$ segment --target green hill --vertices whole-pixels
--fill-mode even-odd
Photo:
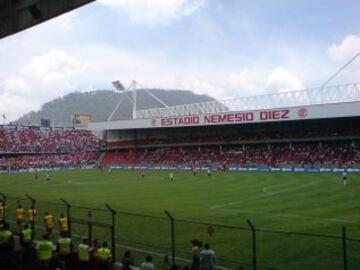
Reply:
[[[71,121],[73,113],[86,113],[92,115],[92,122],[106,120],[113,110],[121,98],[121,93],[108,90],[101,90],[89,92],[75,92],[53,100],[42,105],[39,111],[32,111],[19,118],[15,123],[26,125],[39,125],[41,118],[50,119],[52,125],[62,126],[65,125],[72,125]],[[200,102],[209,101],[215,100],[207,95],[200,95],[196,94],[191,91],[179,90],[171,90],[151,89],[152,93],[169,105],[176,105]],[[162,107],[158,102],[143,90],[137,90],[138,102],[137,109],[147,109],[151,108]],[[130,118],[132,111],[131,103],[126,99],[120,107],[113,119],[119,119]]]

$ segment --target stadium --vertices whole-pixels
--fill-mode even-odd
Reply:
[[[73,126],[51,126],[48,119],[41,125],[26,125],[4,122],[0,127],[0,269],[72,269],[175,269],[301,270],[359,269],[360,263],[360,98],[360,83],[329,85],[330,81],[360,55],[359,53],[321,87],[238,98],[174,105],[169,105],[150,90],[133,81],[126,90],[118,80],[112,83],[121,98],[106,121],[91,121],[88,113],[78,112]],[[40,5],[17,7],[12,15],[20,20],[11,28],[0,28],[0,37],[7,36],[91,2],[81,0],[47,9],[46,14]],[[147,94],[157,104],[144,109],[140,106],[139,91]],[[131,109],[131,117],[121,119],[115,115],[126,101]],[[8,16],[0,10],[0,22]],[[213,260],[206,265],[204,257]]]
[[[156,264],[160,266],[165,256],[182,265],[191,262],[190,239],[199,239],[210,242],[217,250],[218,267],[235,268],[242,265],[251,269],[298,269],[314,265],[314,269],[340,269],[344,261],[343,253],[344,227],[351,236],[347,239],[348,251],[346,261],[351,266],[358,265],[358,217],[352,213],[358,206],[346,207],[348,199],[356,202],[360,167],[359,131],[360,89],[359,83],[224,101],[190,104],[134,111],[134,119],[89,123],[87,128],[49,128],[30,126],[1,126],[1,144],[2,192],[9,218],[19,204],[30,206],[35,203],[39,218],[49,209],[56,215],[68,211],[74,240],[86,236],[111,242],[114,250],[120,255],[127,248],[139,257],[149,253],[156,257]],[[105,203],[117,210],[116,222],[112,223]],[[309,256],[310,249],[322,250],[321,259]],[[171,240],[169,216],[175,223],[173,245]],[[328,92],[328,97],[317,100],[315,93]],[[33,230],[41,233],[41,218]],[[343,172],[349,173],[348,183],[343,182]],[[252,242],[254,225],[258,241]],[[263,247],[253,254],[255,243]],[[45,181],[45,175],[51,174],[51,181]],[[135,89],[123,95],[134,95]],[[175,174],[173,181],[169,177],[170,172]],[[291,260],[291,255],[301,259]]]

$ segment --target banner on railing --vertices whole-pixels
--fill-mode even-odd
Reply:
[[[318,167],[306,168],[297,168],[283,167],[279,168],[265,167],[237,167],[230,167],[225,171],[238,172],[296,172],[315,173],[319,173],[323,172],[328,173],[341,173],[345,171],[351,173],[360,173],[360,168],[335,168],[337,167],[329,168]],[[138,170],[183,170],[190,171],[194,168],[190,166],[174,166],[152,165],[134,165],[136,166],[128,165],[118,165],[110,167],[113,169],[129,170],[133,169]],[[56,171],[72,170],[79,169],[83,170],[90,169],[94,169],[94,166],[88,166],[80,168],[71,167],[57,168],[43,168],[35,170],[35,169],[9,170],[0,170],[0,174],[3,173],[33,172]],[[197,171],[207,171],[208,167],[204,166],[205,167],[197,167]],[[221,171],[213,167],[212,171]]]

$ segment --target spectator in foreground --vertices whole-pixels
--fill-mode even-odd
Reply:
[[[122,262],[122,269],[125,270],[129,270],[132,268],[130,267],[134,265],[133,259],[131,255],[131,252],[130,251],[126,251],[123,257]]]
[[[204,270],[213,270],[215,265],[216,260],[216,256],[214,251],[211,248],[210,250],[210,246],[207,242],[205,245],[205,249],[200,252],[200,261],[201,269]]]
[[[88,239],[84,239],[82,243],[80,245],[79,243],[78,250],[79,262],[80,270],[86,270],[90,268],[90,256],[91,248],[90,248]]]
[[[32,241],[32,229],[27,225],[29,224],[25,224],[21,234],[20,235],[20,242],[23,248],[25,248],[25,249],[31,245]]]
[[[28,246],[24,251],[22,258],[23,263],[22,270],[36,270],[43,269],[41,264],[39,260],[37,258],[36,251],[35,247],[31,246]]]
[[[198,239],[194,239],[191,241],[192,247],[192,257],[191,270],[199,270],[200,268],[200,248],[202,245],[201,241],[197,240]]]
[[[97,252],[97,256],[99,263],[99,270],[108,270],[110,269],[110,265],[109,265],[111,258],[111,251],[108,247],[108,246],[107,242],[104,242],[101,248],[99,248]]]
[[[145,262],[142,263],[140,267],[140,270],[155,270],[155,267],[153,263],[152,262],[152,256],[148,255],[147,257],[146,255],[146,258]]]
[[[54,246],[52,242],[49,240],[49,236],[50,235],[46,234],[43,236],[43,240],[41,240],[37,242],[37,254],[39,259],[45,267],[49,265],[49,261],[52,259],[53,255]]]
[[[0,233],[0,244],[7,242],[14,246],[14,238],[12,233],[9,228],[9,224],[5,222],[1,228]]]
[[[8,242],[3,242],[1,243],[0,244],[0,269],[10,269],[17,270],[18,268],[16,257],[14,255],[13,249],[13,245]]]

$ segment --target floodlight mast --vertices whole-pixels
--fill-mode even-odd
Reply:
[[[149,90],[150,89],[145,88],[134,80],[133,80],[129,86],[125,91],[125,89],[122,83],[118,80],[112,82],[112,84],[116,90],[123,94],[120,100],[108,118],[107,121],[111,121],[115,114],[118,109],[126,97],[131,102],[132,106],[132,119],[137,119],[137,90],[141,89],[142,90],[143,90],[158,102],[165,107],[169,107],[169,106]],[[132,90],[132,98],[130,94],[130,93]]]
[[[118,109],[123,102],[125,98],[129,99],[129,100],[132,104],[133,110],[133,114],[132,116],[134,120],[136,117],[134,118],[134,107],[136,112],[136,94],[134,95],[133,93],[133,99],[131,99],[131,98],[128,94],[131,90],[134,92],[137,90],[133,87],[137,84],[135,83],[137,82],[133,81],[132,82],[126,90],[125,89],[121,82],[117,80],[118,81],[113,81],[112,84],[116,90],[123,94],[121,98],[112,112],[109,116],[107,120],[107,121],[111,121],[115,114]]]

